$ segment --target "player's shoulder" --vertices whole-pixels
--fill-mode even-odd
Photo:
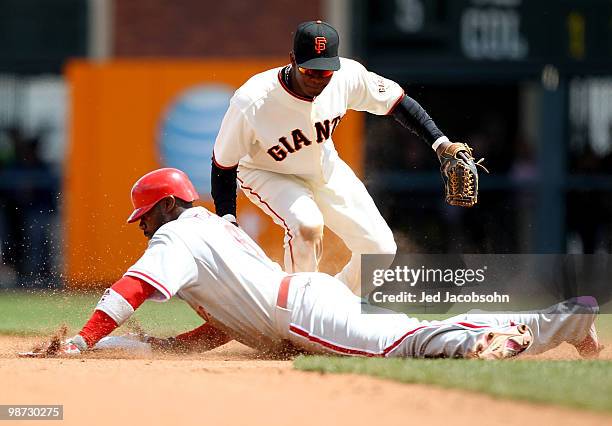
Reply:
[[[367,71],[366,67],[362,64],[356,60],[342,57],[340,57],[340,62],[341,66],[339,71],[344,74],[350,74],[356,72],[363,72]]]
[[[340,60],[340,69],[335,73],[336,75],[334,78],[338,84],[343,84],[357,85],[363,80],[362,76],[366,75],[368,72],[364,65],[357,61],[352,59],[341,57]]]
[[[159,227],[149,242],[149,247],[156,244],[171,245],[175,243],[181,239],[181,235],[184,227],[179,224],[177,220],[173,220]]]
[[[179,239],[183,239],[194,232],[194,223],[188,219],[207,219],[212,216],[216,216],[202,206],[196,206],[186,210],[175,220],[170,221],[161,226],[154,235],[151,241],[157,238],[166,242],[170,242]]]
[[[280,85],[278,75],[282,67],[278,67],[254,75],[250,78],[239,88],[235,92],[232,100],[236,105],[244,109],[261,99],[266,97],[271,92],[277,89]]]

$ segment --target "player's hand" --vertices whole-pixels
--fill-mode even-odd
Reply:
[[[151,336],[146,335],[144,338],[144,342],[149,343],[153,349],[159,349],[166,350],[171,348],[174,343],[175,339],[171,337],[167,338],[159,338]]]
[[[145,342],[151,345],[152,350],[157,350],[169,352],[188,352],[193,348],[190,348],[189,344],[181,340],[179,340],[174,337],[163,338],[159,338],[151,336],[145,336]]]
[[[64,340],[60,340],[54,337],[49,341],[42,344],[36,347],[30,352],[23,352],[18,354],[19,357],[31,357],[46,358],[51,357],[74,356],[79,356],[82,352],[80,348],[84,342],[81,336],[78,335],[70,339]],[[86,344],[83,349],[84,351],[86,348]]]
[[[471,207],[477,203],[479,178],[477,168],[479,167],[488,172],[488,171],[481,163],[484,159],[474,161],[472,154],[472,149],[466,144],[460,143],[444,142],[435,149],[441,164],[440,168],[445,188],[445,198],[447,203],[454,206]]]
[[[70,355],[68,356],[80,355],[82,352],[76,342],[72,339],[67,339],[69,340],[62,341],[59,346],[57,350],[59,355]]]

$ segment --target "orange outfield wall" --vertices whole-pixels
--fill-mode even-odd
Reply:
[[[114,282],[146,249],[147,242],[135,223],[128,225],[125,221],[132,209],[129,195],[132,184],[142,175],[153,169],[166,166],[158,148],[160,124],[167,108],[180,93],[194,86],[205,84],[224,84],[236,89],[255,73],[284,64],[286,60],[204,60],[200,61],[126,60],[98,63],[77,60],[67,64],[66,75],[70,88],[68,155],[62,193],[63,207],[65,278],[70,288],[98,287]],[[238,201],[239,222],[249,217],[252,233],[273,260],[282,261],[282,230],[240,194]],[[334,134],[334,140],[341,157],[360,175],[363,167],[363,118],[361,113],[349,112]],[[348,257],[347,250],[337,238],[326,231],[322,271],[335,273]],[[209,194],[199,194],[205,199],[201,204],[211,209],[212,205]],[[206,160],[202,166],[209,174],[210,162]]]

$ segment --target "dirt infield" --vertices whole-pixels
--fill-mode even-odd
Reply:
[[[64,424],[92,425],[133,424],[161,425],[178,424],[267,426],[277,424],[301,425],[386,424],[469,425],[480,424],[497,425],[551,424],[560,425],[612,424],[612,416],[556,407],[501,400],[473,393],[442,389],[421,385],[407,385],[354,375],[325,375],[294,371],[290,361],[257,359],[255,352],[235,342],[205,354],[132,356],[116,353],[101,354],[80,359],[22,359],[15,356],[16,351],[29,349],[37,339],[0,336],[0,404],[64,404]],[[563,346],[545,355],[547,359],[576,359],[574,348]],[[603,358],[612,359],[612,350],[605,349]]]

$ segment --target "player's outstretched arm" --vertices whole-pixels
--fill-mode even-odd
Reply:
[[[397,103],[391,114],[401,125],[415,133],[435,150],[442,142],[449,142],[449,140],[437,126],[433,120],[429,115],[417,101],[407,95],[403,95],[401,101]]]
[[[93,348],[98,341],[109,334],[120,325],[124,323],[144,301],[156,291],[154,287],[143,281],[126,275],[106,290],[98,303],[93,314],[78,334],[64,341],[60,335],[54,336],[48,344],[31,352],[21,354],[21,356],[42,356],[75,355]]]
[[[466,207],[471,207],[477,203],[478,189],[478,175],[477,166],[489,172],[481,163],[482,159],[476,162],[473,157],[471,148],[462,143],[452,143],[438,128],[426,111],[413,99],[405,95],[392,112],[395,119],[405,127],[410,129],[428,143],[436,153],[441,164],[441,171],[444,183],[446,200],[450,205]]]
[[[96,309],[91,317],[79,333],[72,340],[78,342],[77,345],[81,351],[93,348],[98,341],[109,334],[116,328],[129,319],[136,309],[142,305],[142,303],[156,291],[151,285],[139,279],[129,276],[124,276],[109,288],[104,293],[97,305]],[[86,346],[82,346],[84,342]]]

